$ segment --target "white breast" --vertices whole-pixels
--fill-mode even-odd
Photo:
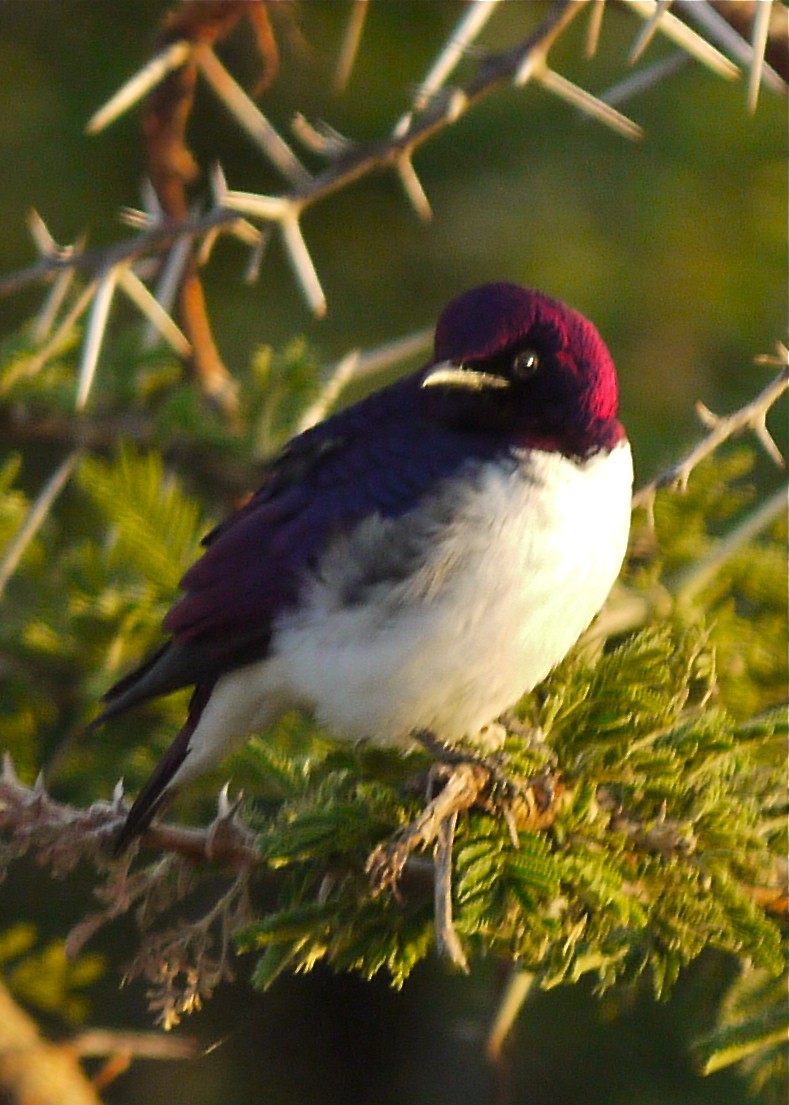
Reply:
[[[301,610],[283,617],[274,639],[274,658],[244,670],[246,682],[257,677],[260,691],[307,708],[337,737],[388,743],[406,742],[412,730],[425,728],[449,743],[476,733],[542,679],[567,652],[603,604],[622,564],[629,527],[632,469],[629,445],[625,442],[580,464],[554,453],[532,452],[522,457],[516,469],[482,464],[473,478],[447,483],[425,512],[392,520],[372,519],[326,554],[307,588]],[[263,701],[256,722],[264,721],[268,713]]]

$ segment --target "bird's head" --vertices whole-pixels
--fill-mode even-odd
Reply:
[[[436,326],[433,362],[423,371],[422,384],[431,416],[460,430],[506,434],[515,444],[561,452],[569,456],[584,456],[598,448],[611,446],[625,435],[617,420],[618,392],[614,363],[596,328],[585,318],[559,301],[532,290],[507,283],[492,283],[473,288],[448,303]]]

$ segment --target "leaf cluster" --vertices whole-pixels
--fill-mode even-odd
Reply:
[[[68,958],[63,940],[52,941],[43,947],[37,947],[37,931],[31,923],[21,922],[0,934],[0,971],[14,994],[43,1012],[56,1013],[71,1024],[82,1022],[89,1012],[89,1000],[81,991],[90,986],[105,972],[105,957],[95,953],[86,953],[73,960]]]
[[[541,692],[524,705],[545,739],[528,745],[521,734],[509,736],[504,752],[509,771],[524,779],[549,766],[556,783],[555,817],[548,832],[521,831],[517,849],[502,819],[476,809],[459,820],[455,841],[455,928],[477,955],[497,954],[535,971],[546,988],[590,974],[601,989],[650,969],[656,994],[665,995],[682,966],[713,945],[776,973],[783,966],[779,928],[753,899],[753,885],[770,883],[782,841],[774,823],[781,780],[777,754],[785,738],[786,722],[777,712],[744,724],[705,704],[713,668],[708,633],[671,624],[645,630],[592,663],[578,656],[564,664]],[[407,874],[399,896],[374,894],[364,864],[372,848],[418,815],[424,798],[412,779],[420,760],[364,750],[311,752],[290,760],[284,788],[281,759],[268,743],[256,742],[253,752],[266,792],[283,794],[274,817],[263,817],[259,848],[268,864],[284,872],[278,909],[248,929],[241,945],[265,949],[256,973],[256,984],[267,985],[285,968],[307,970],[319,960],[369,976],[384,968],[398,985],[429,949],[433,939],[429,868]],[[389,779],[383,782],[380,760],[387,760]]]

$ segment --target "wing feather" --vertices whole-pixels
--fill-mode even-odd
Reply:
[[[294,439],[271,465],[262,486],[244,507],[214,529],[205,540],[206,550],[180,581],[185,593],[166,615],[163,626],[172,639],[105,695],[107,706],[94,725],[144,700],[208,680],[214,682],[221,674],[266,655],[277,616],[297,601],[304,576],[332,540],[347,533],[370,514],[393,518],[407,512],[442,478],[452,475],[471,455],[490,455],[492,438],[458,432],[433,421],[425,407],[421,371],[382,390]]]

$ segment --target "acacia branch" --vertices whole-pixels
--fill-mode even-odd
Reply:
[[[10,838],[0,854],[7,861],[35,849],[37,860],[59,876],[68,874],[82,858],[90,858],[101,868],[129,866],[126,860],[112,861],[112,842],[128,813],[120,784],[111,802],[97,801],[85,810],[59,802],[49,795],[40,778],[32,787],[24,785],[17,777],[11,759],[6,755],[0,775],[0,831]],[[147,829],[139,841],[143,848],[176,855],[195,862],[214,863],[235,869],[257,865],[260,860],[254,845],[254,835],[241,824],[236,815],[237,809],[228,805],[224,790],[220,795],[218,816],[212,824],[202,829],[159,823]]]
[[[730,415],[721,417],[714,415],[702,404],[697,404],[697,411],[703,423],[710,428],[710,432],[684,456],[642,487],[633,495],[632,508],[645,507],[650,510],[656,491],[667,486],[685,488],[692,470],[724,442],[733,436],[749,431],[755,433],[759,442],[776,463],[783,465],[781,454],[766,427],[766,416],[771,408],[789,386],[789,351],[779,344],[777,357],[758,357],[758,363],[781,364],[782,370],[757,397]]]
[[[557,0],[540,26],[518,46],[487,59],[476,76],[450,96],[428,104],[424,111],[410,118],[405,129],[378,142],[351,147],[335,159],[326,169],[303,184],[276,198],[280,206],[300,213],[308,207],[375,171],[394,166],[433,136],[454,122],[472,106],[501,86],[513,80],[530,57],[544,55],[558,36],[583,8],[585,1]],[[33,265],[0,278],[0,295],[7,295],[35,282],[50,278],[69,268],[91,275],[123,263],[161,252],[183,237],[194,239],[212,230],[227,228],[240,219],[238,213],[219,206],[208,212],[177,219],[164,219],[139,235],[111,246],[70,255],[45,256]]]

